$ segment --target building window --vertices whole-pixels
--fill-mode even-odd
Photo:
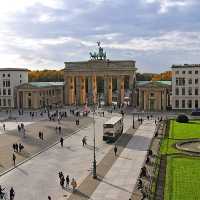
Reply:
[[[195,95],[198,95],[198,88],[195,88]]]
[[[22,82],[22,80],[20,80],[20,85]]]
[[[153,97],[154,97],[154,93],[150,93],[150,96]]]
[[[31,95],[30,91],[28,94],[29,98]]]
[[[6,106],[6,99],[3,99],[3,106]]]
[[[195,100],[195,108],[198,108],[198,100]]]
[[[9,74],[6,76],[10,77],[10,74]]]
[[[192,74],[192,71],[188,71],[188,74]]]
[[[6,81],[3,81],[3,87],[7,86],[6,85]]]
[[[192,79],[188,79],[188,84],[192,84]]]
[[[188,100],[188,108],[192,108],[192,100]]]
[[[175,107],[178,108],[179,108],[179,100],[176,100],[175,103]]]
[[[1,98],[0,101],[0,106],[2,106],[1,102]]]
[[[182,74],[185,74],[185,71],[182,71]]]
[[[5,77],[5,74],[3,74],[3,77]]]
[[[185,100],[182,100],[182,108],[185,108]]]
[[[195,84],[198,84],[198,79],[199,78],[195,79]]]
[[[21,73],[20,75],[20,79],[22,77]]]
[[[198,70],[197,71],[196,69],[195,74],[198,74]]]
[[[190,86],[188,89],[188,95],[192,95],[192,88]]]
[[[6,95],[6,89],[3,89],[3,95]]]
[[[11,107],[11,99],[8,99],[8,106]]]
[[[52,94],[54,97],[55,94],[54,90],[52,90]],[[72,85],[71,88],[72,89],[73,89]]]
[[[185,88],[182,88],[182,95],[185,95]]]
[[[176,88],[175,93],[177,95],[179,95],[179,88]]]
[[[175,74],[179,74],[179,71],[176,71]]]
[[[11,95],[11,89],[8,89],[8,95]]]

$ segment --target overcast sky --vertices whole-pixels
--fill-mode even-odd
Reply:
[[[123,59],[136,60],[136,64],[139,72],[160,72],[165,70],[169,70],[172,64],[196,63],[200,63],[200,0],[1,0],[0,13],[0,57],[1,63],[0,67],[27,67],[30,69],[63,69],[65,61],[72,61],[89,60],[89,51],[95,51],[97,47],[96,41],[101,41],[109,59]]]

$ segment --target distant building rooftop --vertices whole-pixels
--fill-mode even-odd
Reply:
[[[157,83],[160,84],[158,83],[165,85],[171,86],[172,85],[172,81],[137,81],[136,84],[137,86],[141,86],[149,83]]]
[[[24,68],[0,68],[0,71],[30,71],[28,69]]]
[[[182,68],[195,67],[200,67],[200,64],[184,64],[182,65],[172,65],[172,68]]]
[[[64,86],[64,82],[28,82],[30,83],[25,83],[18,86],[17,88],[23,89],[26,88],[43,88],[57,86]]]

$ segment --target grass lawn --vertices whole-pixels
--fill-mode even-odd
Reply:
[[[167,162],[167,170],[165,188],[165,200],[199,200],[200,198],[200,169],[199,171],[200,165],[200,159],[198,158],[192,158],[185,156],[169,156]]]
[[[186,124],[176,122],[175,120],[171,120],[170,123],[169,136],[164,139],[161,146],[161,154],[167,154],[167,165],[165,185],[165,200],[200,200],[200,158],[184,155],[172,155],[175,153],[183,153],[173,147],[173,143],[174,144],[183,140],[195,138],[200,138],[200,120],[195,120],[190,122]]]

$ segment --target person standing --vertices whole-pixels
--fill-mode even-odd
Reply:
[[[115,144],[114,151],[116,157],[117,154],[117,146]]]
[[[73,177],[71,183],[73,191],[74,192],[77,186],[77,184],[74,178]]]
[[[14,187],[11,187],[10,192],[10,200],[14,200],[15,192],[13,188]]]
[[[67,175],[66,178],[66,188],[69,188],[70,178],[69,180],[69,175]]]
[[[3,124],[3,129],[5,132],[5,124]]]
[[[63,147],[63,142],[64,140],[61,136],[60,141],[61,147]]]
[[[51,200],[51,198],[52,197],[48,196],[48,200]]]
[[[14,153],[13,152],[13,163],[15,167],[16,157]]]

